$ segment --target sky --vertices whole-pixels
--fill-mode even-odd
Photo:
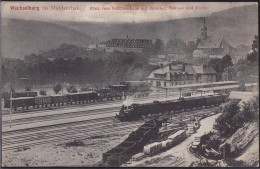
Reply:
[[[144,22],[161,21],[181,18],[194,17],[208,17],[211,13],[220,11],[235,7],[247,5],[258,4],[255,2],[164,2],[166,3],[160,2],[111,2],[1,2],[2,18],[11,18],[31,20],[50,21],[64,21],[87,22],[137,22]],[[40,10],[11,10],[11,6],[20,8],[21,7],[38,7]],[[127,8],[133,8],[136,10],[123,9],[125,10],[117,10],[122,7]],[[61,10],[57,8],[62,7],[68,7],[68,10]],[[70,10],[71,6],[77,10]],[[199,9],[196,7],[200,7]]]

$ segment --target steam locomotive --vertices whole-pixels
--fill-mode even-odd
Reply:
[[[144,116],[146,117],[150,115],[154,115],[162,113],[167,113],[172,111],[175,112],[184,110],[189,109],[197,108],[198,109],[203,107],[203,106],[207,107],[208,106],[217,106],[224,102],[227,97],[227,95],[210,95],[208,96],[191,97],[183,98],[183,97],[176,100],[154,101],[152,101],[144,103],[124,103],[117,116],[116,114],[116,117],[121,121],[127,121],[136,120]]]

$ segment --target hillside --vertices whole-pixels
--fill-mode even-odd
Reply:
[[[89,34],[96,38],[100,41],[105,41],[112,38],[125,38],[128,33],[130,38],[145,38],[152,39],[159,38],[165,41],[176,38],[185,40],[186,41],[195,40],[200,34],[200,28],[203,21],[202,18],[185,18],[183,19],[178,19],[174,20],[153,22],[139,23],[92,23],[94,22],[82,23],[60,22],[58,23],[60,24],[84,33]],[[213,13],[206,19],[208,30],[208,34],[218,36],[224,37],[232,46],[236,46],[242,44],[248,45],[251,43],[254,36],[258,31],[258,24],[257,5],[249,5],[251,6],[246,6],[234,8],[214,13]]]
[[[75,44],[86,44],[91,41],[91,37],[83,33],[77,31],[57,24],[39,21],[30,21],[11,19],[7,19],[2,21],[2,56],[12,58],[22,58],[26,55],[32,53],[38,53],[38,52],[55,48],[59,47],[62,43]]]
[[[200,28],[203,21],[202,18],[185,18],[173,20],[153,22],[133,23],[116,23],[72,22],[56,22],[30,21],[13,19],[3,20],[2,23],[2,57],[18,58],[22,58],[26,55],[34,52],[36,53],[56,48],[64,43],[76,45],[84,45],[89,43],[106,41],[112,38],[125,38],[128,33],[130,38],[141,38],[154,39],[159,38],[166,42],[171,39],[181,39],[185,41],[195,40],[200,34]],[[235,47],[242,44],[249,46],[251,44],[255,34],[258,34],[258,24],[257,5],[252,5],[250,6],[244,6],[213,13],[206,19],[209,35],[224,37],[231,45]]]

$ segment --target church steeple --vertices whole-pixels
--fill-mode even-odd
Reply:
[[[203,24],[201,28],[201,39],[206,39],[207,37],[207,30],[205,18],[204,19]]]

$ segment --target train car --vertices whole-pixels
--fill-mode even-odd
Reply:
[[[161,151],[162,151],[163,145],[162,147],[162,142],[156,142],[145,146],[143,152],[145,153],[143,154],[150,155],[155,154]]]
[[[38,97],[34,97],[34,104],[36,105],[33,105],[39,107],[41,104],[42,107],[46,106],[44,107],[51,106],[52,102],[52,97],[50,96],[36,96]]]
[[[37,92],[31,91],[26,91],[24,92],[13,92],[12,94],[12,98],[27,97],[36,97],[37,96]],[[9,98],[10,96],[10,92],[4,92],[2,96],[4,97],[2,98]]]
[[[192,109],[194,108],[199,109],[203,107],[212,106],[216,106],[224,102],[226,97],[228,96],[224,95],[212,95],[210,96],[191,97],[185,98],[180,98],[177,100],[154,101],[153,102],[149,101],[145,103],[140,102],[138,103],[125,102],[120,110],[118,115],[116,116],[120,121],[135,120],[143,116],[156,115],[156,114],[174,112],[180,111],[188,109]]]
[[[131,132],[128,137],[122,143],[108,151],[102,154],[103,162],[106,162],[113,161],[114,165],[119,165],[126,162],[126,161],[130,160],[131,156],[143,151],[144,146],[158,134],[159,130],[159,129],[162,125],[162,122],[155,119],[146,122],[135,131]]]
[[[124,85],[127,86],[127,91],[125,92],[132,93],[147,93],[151,91],[151,84],[147,81],[123,81],[125,82],[121,82],[120,85]]]
[[[51,98],[52,98],[52,102],[53,106],[57,106],[56,105],[60,106],[61,103],[63,105],[68,102],[67,95],[52,95]]]
[[[67,101],[72,104],[73,103],[88,102],[92,101],[94,102],[98,100],[99,99],[98,97],[98,93],[93,91],[88,91],[90,92],[75,93],[71,93],[67,94]]]
[[[103,101],[103,99],[109,100],[113,100],[114,97],[116,97],[115,94],[116,93],[111,91],[113,90],[109,88],[102,88],[104,89],[100,89],[97,91],[98,95],[98,99],[101,101]]]
[[[28,109],[30,106],[34,106],[35,105],[34,102],[34,97],[20,97],[18,98],[12,98],[12,108],[15,110],[20,107]],[[6,98],[8,99],[5,99],[4,106],[4,108],[10,108],[10,98]]]
[[[169,140],[171,141],[171,145],[172,147],[175,146],[185,139],[187,138],[186,130],[180,130],[175,133],[169,136],[168,139]]]
[[[109,88],[110,88],[112,92],[120,93],[124,93],[122,92],[126,93],[128,90],[128,86],[126,85],[110,85]]]
[[[143,153],[147,155],[153,155],[160,152],[164,151],[175,146],[180,143],[185,139],[187,138],[186,131],[187,130],[180,130],[175,133],[169,136],[167,140],[160,142],[156,142],[145,146],[143,150]]]

